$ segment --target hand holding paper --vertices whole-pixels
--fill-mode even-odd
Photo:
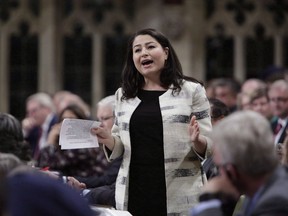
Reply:
[[[99,147],[99,145],[97,137],[91,134],[90,129],[91,131],[91,128],[99,127],[101,123],[101,122],[94,121],[90,120],[74,119],[64,119],[61,126],[59,143],[61,147],[61,149],[73,149],[90,148]]]

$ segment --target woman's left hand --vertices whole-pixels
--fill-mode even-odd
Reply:
[[[198,123],[196,120],[196,116],[192,116],[191,120],[190,121],[189,127],[189,131],[192,143],[193,142],[197,142],[199,141],[200,131]]]
[[[204,137],[200,134],[200,130],[199,125],[196,119],[196,116],[192,116],[190,121],[189,128],[189,132],[191,140],[194,144],[194,149],[200,154],[204,154],[206,150],[207,144],[205,137]]]

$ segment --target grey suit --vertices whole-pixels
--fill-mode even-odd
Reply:
[[[262,190],[261,190],[259,198],[256,201],[254,208],[249,216],[286,216],[288,215],[288,168],[286,167],[279,166],[275,171]],[[212,208],[205,210],[194,216],[224,216],[224,215],[220,208]],[[239,216],[247,216],[249,215],[245,215],[245,207],[249,200],[247,197],[244,201],[243,208],[240,212],[235,215]]]

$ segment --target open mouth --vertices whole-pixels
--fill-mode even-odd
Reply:
[[[140,63],[144,66],[154,63],[153,62],[152,60],[151,60],[145,60]]]

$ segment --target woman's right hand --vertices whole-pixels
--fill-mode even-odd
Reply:
[[[111,131],[105,128],[101,127],[97,127],[95,128],[91,128],[91,134],[96,135],[98,139],[98,142],[104,144],[109,150],[113,151],[114,145],[115,145],[113,136],[111,135]]]

